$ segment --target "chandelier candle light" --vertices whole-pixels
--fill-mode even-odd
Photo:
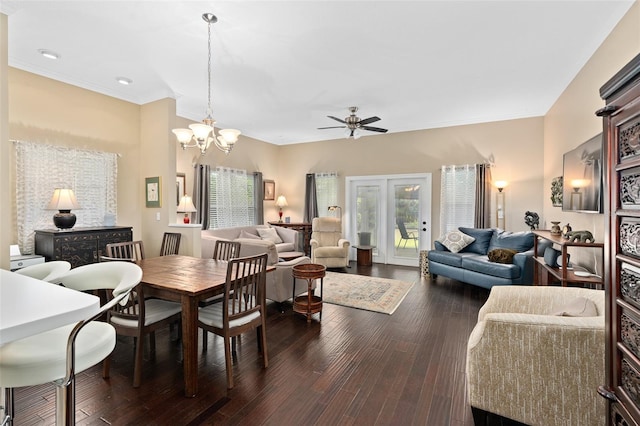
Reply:
[[[76,218],[75,214],[71,213],[71,209],[79,209],[80,207],[74,194],[73,190],[56,188],[47,208],[49,210],[56,210],[60,211],[53,216],[53,221],[55,226],[60,229],[72,229],[76,222]]]
[[[208,23],[208,98],[207,117],[200,123],[196,123],[189,125],[189,129],[179,128],[172,130],[184,150],[194,147],[200,149],[203,156],[213,141],[216,147],[227,154],[232,150],[241,132],[235,129],[220,129],[218,137],[215,134],[215,121],[212,116],[211,97],[211,24],[217,22],[217,17],[209,12],[202,15],[203,20]]]
[[[278,211],[279,217],[279,223],[283,223],[282,222],[283,211],[282,208],[288,206],[287,200],[286,199],[284,195],[280,195],[277,199],[275,204],[279,207],[279,213]]]
[[[177,208],[177,212],[181,213],[185,213],[183,221],[185,225],[190,223],[190,213],[196,212],[196,209],[194,205],[190,196],[185,195],[181,197],[179,206]]]

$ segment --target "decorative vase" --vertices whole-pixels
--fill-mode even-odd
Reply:
[[[551,235],[561,235],[562,233],[561,229],[559,225],[560,222],[558,221],[552,221],[552,226],[550,231]]]

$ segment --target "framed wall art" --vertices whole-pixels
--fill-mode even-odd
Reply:
[[[180,202],[181,197],[186,194],[186,177],[184,173],[177,173],[176,180],[176,206],[178,206]]]
[[[563,178],[564,177],[560,176],[553,179],[551,185],[551,199],[553,207],[562,207],[563,201]]]
[[[275,200],[275,182],[272,180],[263,180],[264,188],[264,200]]]
[[[145,178],[145,185],[146,207],[149,208],[157,208],[161,207],[161,179],[160,175],[155,177],[149,177]]]

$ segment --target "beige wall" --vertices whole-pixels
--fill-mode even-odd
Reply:
[[[594,112],[604,106],[604,102],[599,95],[599,88],[640,52],[640,4],[635,3],[613,31],[570,84],[545,116],[544,123],[544,215],[547,220],[561,221],[561,226],[569,222],[574,230],[590,230],[598,241],[604,241],[604,215],[563,212],[560,207],[553,207],[551,203],[551,181],[554,177],[562,175],[562,159],[564,153],[576,147],[602,131],[602,119],[596,116]],[[587,266],[594,265],[593,254],[583,250],[573,250],[572,260]],[[597,271],[603,271],[600,264]]]

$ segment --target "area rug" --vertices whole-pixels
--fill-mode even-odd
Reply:
[[[323,285],[323,302],[388,314],[392,314],[404,299],[415,282],[410,282],[344,273],[326,272]],[[319,296],[319,285],[315,292]]]

